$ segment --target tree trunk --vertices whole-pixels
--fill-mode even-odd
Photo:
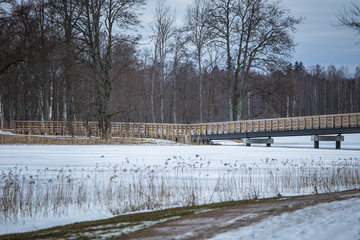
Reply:
[[[201,59],[200,52],[198,52],[198,60],[199,76],[199,119],[201,124],[203,121],[203,113],[202,115],[203,108],[203,104],[202,89],[203,85],[202,74],[202,70]]]
[[[154,95],[155,91],[155,69],[153,75],[152,73],[151,82],[151,102],[152,118],[152,122],[154,123],[156,122],[155,113]]]
[[[161,123],[164,123],[164,99],[163,84],[163,77],[161,77],[160,82],[160,92],[159,96],[160,100],[160,117]]]
[[[173,92],[172,96],[173,112],[173,123],[176,124],[177,122],[177,72],[176,67],[177,69],[177,64],[174,64],[173,79]]]

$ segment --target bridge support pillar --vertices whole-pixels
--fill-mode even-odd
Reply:
[[[341,149],[341,141],[336,141],[336,149]]]
[[[336,135],[338,136],[319,136],[317,135],[311,136],[311,140],[314,141],[314,148],[317,149],[319,148],[319,142],[322,141],[335,141],[336,143],[336,149],[341,149],[341,142],[344,141],[344,136],[343,136],[340,134]]]
[[[245,145],[250,147],[252,143],[253,144],[266,144],[267,147],[271,147],[271,143],[272,144],[274,143],[274,139],[270,137],[268,138],[244,138],[243,141]]]
[[[319,141],[314,141],[314,147],[315,149],[319,149]]]

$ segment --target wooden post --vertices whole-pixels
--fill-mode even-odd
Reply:
[[[171,128],[170,132],[171,130],[170,135],[172,135],[171,138],[173,140],[177,139],[176,138],[176,125],[170,125],[170,130]]]
[[[167,125],[169,126],[170,134],[172,140],[175,140],[176,136],[176,125]]]

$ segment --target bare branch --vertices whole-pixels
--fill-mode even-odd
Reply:
[[[340,26],[342,26],[355,30],[359,35],[360,33],[360,6],[355,4],[354,2],[351,2],[351,6],[347,8],[345,6],[343,10],[343,11],[338,13],[337,15],[338,21]]]

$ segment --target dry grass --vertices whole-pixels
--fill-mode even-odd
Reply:
[[[193,206],[207,203],[269,197],[277,197],[285,195],[297,195],[310,192],[314,194],[341,191],[347,189],[355,189],[360,187],[360,159],[342,159],[332,162],[332,166],[325,166],[321,160],[304,161],[299,164],[295,164],[290,161],[279,161],[275,159],[265,159],[261,161],[265,166],[260,167],[255,164],[251,165],[224,162],[224,171],[216,175],[209,167],[211,162],[198,157],[185,160],[178,157],[167,159],[162,165],[138,166],[126,160],[118,164],[92,168],[85,168],[39,169],[35,171],[16,167],[0,173],[0,222],[16,222],[25,217],[31,217],[66,214],[69,208],[77,208],[86,211],[94,208],[109,211],[115,215],[143,210],[151,210],[179,206]]]
[[[0,135],[0,144],[4,145],[5,144],[27,144],[32,145],[30,144],[51,145],[87,145],[110,144],[135,144],[150,143],[138,138],[129,137],[121,138],[101,139],[98,137],[82,137],[60,136],[44,136],[22,135]]]

